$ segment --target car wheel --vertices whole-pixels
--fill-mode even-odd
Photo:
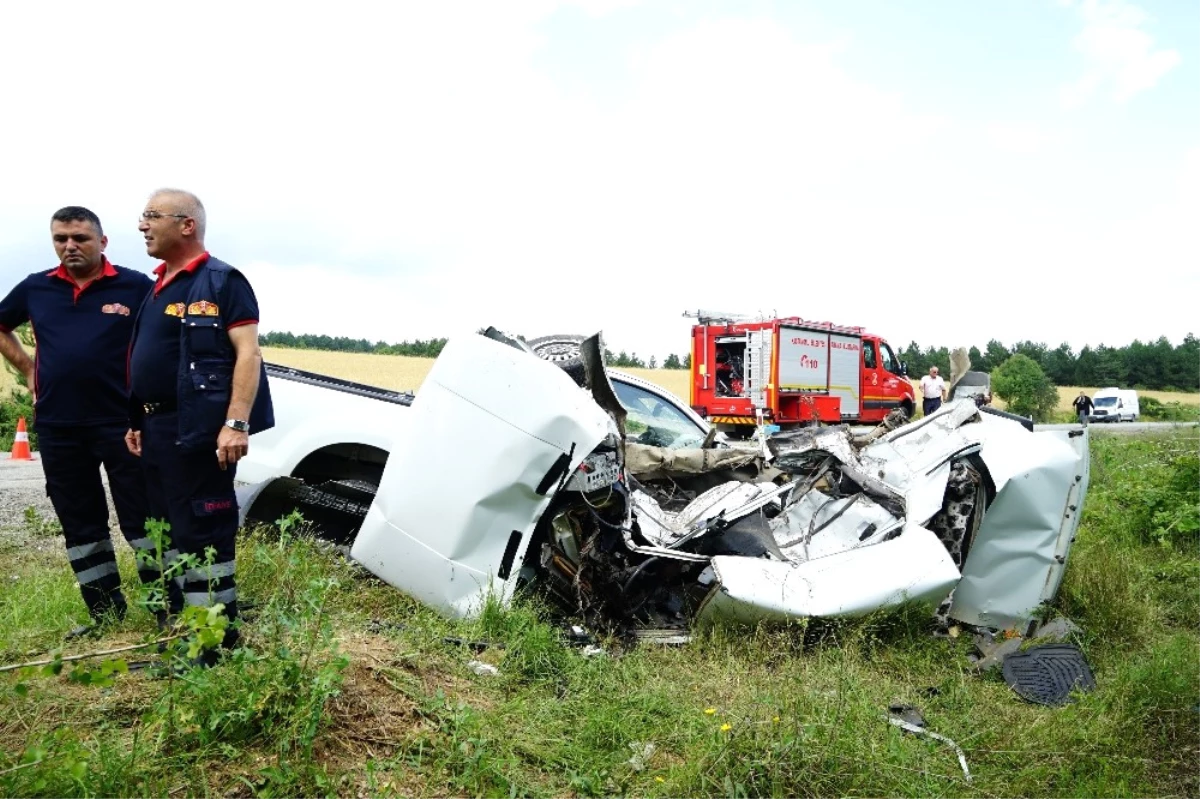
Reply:
[[[587,338],[581,335],[565,334],[553,334],[532,339],[527,342],[534,353],[540,357],[557,365],[565,371],[578,383],[582,383],[584,376],[584,365],[580,356],[581,344]]]

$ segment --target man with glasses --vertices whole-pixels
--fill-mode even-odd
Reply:
[[[181,554],[195,557],[182,576],[183,605],[195,606],[222,604],[231,623],[222,644],[231,649],[238,640],[235,542],[239,514],[233,487],[237,461],[248,453],[248,435],[274,426],[273,413],[258,341],[258,304],[251,285],[242,273],[205,251],[206,211],[194,193],[167,188],[152,194],[138,222],[149,255],[162,261],[154,271],[157,278],[137,317],[130,350],[131,426],[125,438],[130,452],[141,457],[146,471],[151,515],[168,520],[173,545]],[[207,651],[198,665],[215,664],[216,651]]]
[[[109,509],[100,470],[105,471],[121,531],[134,549],[153,555],[154,545],[146,535],[147,504],[141,465],[128,451],[123,440],[129,423],[126,363],[134,316],[153,284],[144,274],[110,263],[104,254],[107,243],[99,218],[88,208],[68,205],[53,214],[50,225],[58,266],[29,275],[0,302],[0,354],[25,376],[35,399],[35,428],[48,495],[61,524],[68,556],[91,620],[67,634],[70,639],[94,630],[107,617],[123,618],[126,608],[109,528]],[[28,321],[36,332],[36,360],[29,357],[12,331]],[[161,579],[161,572],[145,562],[139,564],[139,576],[149,584]]]

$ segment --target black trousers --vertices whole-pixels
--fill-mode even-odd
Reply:
[[[115,424],[65,427],[40,425],[36,427],[48,495],[63,529],[67,555],[79,583],[81,594],[91,616],[96,619],[110,611],[122,616],[128,606],[120,588],[120,578],[109,528],[109,511],[100,470],[104,468],[121,532],[133,549],[153,554],[154,546],[144,531],[148,508],[142,464],[128,450],[124,441],[126,424]],[[139,559],[138,573],[144,584],[151,586],[161,579],[161,571]]]
[[[927,416],[939,409],[942,403],[941,397],[936,397],[934,398],[925,398],[922,403],[923,415]]]
[[[234,488],[235,466],[221,471],[217,459],[215,438],[212,448],[197,452],[184,452],[178,443],[178,414],[171,412],[150,415],[144,418],[142,433],[142,459],[145,472],[150,516],[168,521],[173,548],[182,556],[193,556],[195,562],[179,576],[180,602],[172,605],[171,612],[179,612],[185,606],[210,606],[221,602],[231,623],[238,616],[235,564],[235,545],[239,515]],[[235,646],[238,637],[236,626],[231,624],[222,643],[227,647]]]

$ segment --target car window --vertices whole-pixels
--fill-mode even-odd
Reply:
[[[866,341],[868,342],[863,342],[863,347],[864,367],[868,369],[876,369],[876,351],[874,342]]]
[[[626,428],[628,440],[652,446],[671,448],[699,447],[703,442],[706,432],[676,406],[657,394],[614,378],[611,382],[619,400],[627,411]]]
[[[883,343],[881,347],[882,362],[883,368],[888,372],[894,374],[899,374],[899,365],[889,345]]]

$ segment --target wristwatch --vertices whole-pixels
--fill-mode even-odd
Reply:
[[[249,422],[245,420],[233,419],[227,419],[224,424],[227,427],[239,432],[248,433],[250,428],[249,426]]]

